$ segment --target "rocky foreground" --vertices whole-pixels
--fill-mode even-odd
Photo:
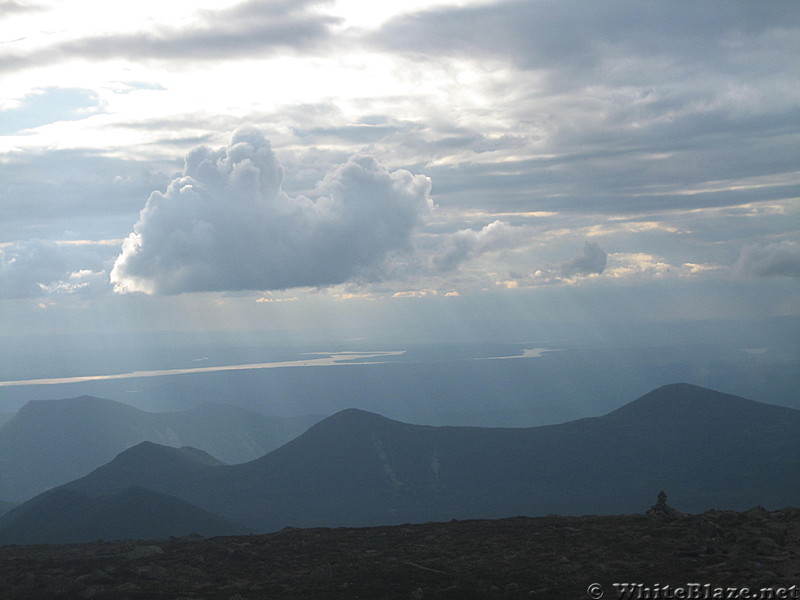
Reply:
[[[618,598],[612,583],[641,583],[652,589],[657,583],[663,591],[649,598],[670,598],[668,585],[709,584],[708,597],[731,598],[729,588],[787,588],[785,598],[800,598],[796,586],[800,584],[800,508],[771,511],[755,508],[745,512],[711,511],[698,515],[651,515],[515,518],[363,528],[286,529],[274,534],[209,538],[190,537],[148,541],[101,541],[83,544],[0,547],[0,599],[71,599],[215,599],[226,600],[303,598],[316,599],[354,599],[587,598],[587,587],[593,583],[603,584],[606,598]],[[647,598],[646,591],[628,597]],[[599,598],[596,587],[590,597]]]

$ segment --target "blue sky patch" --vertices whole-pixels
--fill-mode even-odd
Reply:
[[[99,112],[100,104],[98,95],[93,90],[64,88],[46,88],[40,93],[28,96],[21,107],[14,109],[0,112],[0,135],[10,135],[26,130],[61,121],[69,121],[82,119],[89,115]]]

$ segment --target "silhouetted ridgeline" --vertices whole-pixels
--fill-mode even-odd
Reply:
[[[201,521],[211,515],[231,524],[231,531],[270,532],[289,526],[302,527],[370,526],[417,522],[550,514],[623,514],[637,512],[652,503],[654,490],[667,489],[683,512],[697,513],[712,508],[741,510],[758,504],[772,509],[800,504],[800,411],[759,403],[687,384],[666,385],[605,416],[535,428],[432,427],[402,423],[360,410],[346,410],[329,417],[285,445],[254,461],[236,465],[219,465],[201,452],[144,443],[120,453],[114,460],[86,476],[30,500],[0,518],[0,543],[63,542],[87,539],[62,522],[62,514],[80,513],[79,506],[94,506],[92,499],[115,498],[130,488],[142,488],[158,494],[165,509],[173,510],[177,502],[193,504]],[[149,537],[189,534],[195,529],[166,519],[153,510]],[[119,537],[89,515],[81,525],[95,537]],[[53,493],[69,499],[70,512],[44,509]]]
[[[172,446],[194,446],[212,453],[216,458],[229,463],[245,462],[261,456],[299,435],[318,419],[310,418],[285,419],[267,416],[230,405],[204,404],[188,410],[169,413],[145,412],[119,402],[86,396],[76,398],[29,402],[11,419],[0,428],[0,501],[26,500],[48,489],[80,477],[111,460],[120,452],[143,441],[150,441]]]

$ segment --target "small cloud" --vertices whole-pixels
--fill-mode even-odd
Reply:
[[[283,298],[267,297],[260,297],[256,299],[256,303],[274,303],[291,302],[296,301],[300,298],[296,297]]]
[[[433,264],[437,271],[444,272],[453,270],[466,261],[477,257],[488,252],[495,252],[513,248],[530,239],[530,230],[522,226],[514,226],[502,221],[496,220],[477,231],[470,229],[463,229],[451,234],[446,238],[433,258]]]
[[[84,293],[95,291],[104,291],[108,288],[107,273],[108,258],[106,254],[111,248],[100,245],[78,244],[63,245],[52,241],[33,239],[4,244],[0,249],[0,297],[15,298],[33,297],[45,295]]]
[[[584,245],[583,253],[570,261],[561,265],[561,272],[564,277],[572,277],[578,275],[583,275],[600,274],[605,270],[607,263],[607,253],[596,243],[587,241]]]
[[[495,284],[501,287],[508,289],[515,289],[521,286],[520,285],[519,281],[514,279],[499,281]]]
[[[644,275],[647,276],[662,277],[670,273],[673,268],[670,264],[648,253],[614,253],[611,255],[612,261],[612,266],[607,271],[608,275],[615,278],[621,278]]]
[[[334,300],[346,301],[347,300],[376,300],[382,297],[371,293],[369,293],[342,292],[344,293],[332,293],[331,295]]]
[[[410,290],[408,291],[402,291],[396,292],[391,296],[394,298],[418,298],[438,295],[438,292],[435,290]]]
[[[719,266],[713,265],[693,263],[683,263],[682,267],[686,270],[691,274],[696,274],[719,270],[720,268]]]
[[[745,277],[789,277],[796,278],[800,277],[800,244],[793,241],[786,241],[760,245],[748,245],[743,248],[737,261],[734,266],[734,274]]]
[[[41,283],[37,284],[42,291],[51,294],[72,294],[83,290],[87,290],[92,286],[102,287],[106,284],[107,278],[107,272],[103,271],[94,271],[87,269],[83,269],[69,273],[66,279],[55,281],[45,285]]]

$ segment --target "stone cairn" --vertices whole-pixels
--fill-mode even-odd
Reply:
[[[667,495],[663,490],[658,493],[657,503],[648,510],[646,514],[650,516],[661,517],[679,517],[684,516],[682,513],[671,507],[667,503]]]

